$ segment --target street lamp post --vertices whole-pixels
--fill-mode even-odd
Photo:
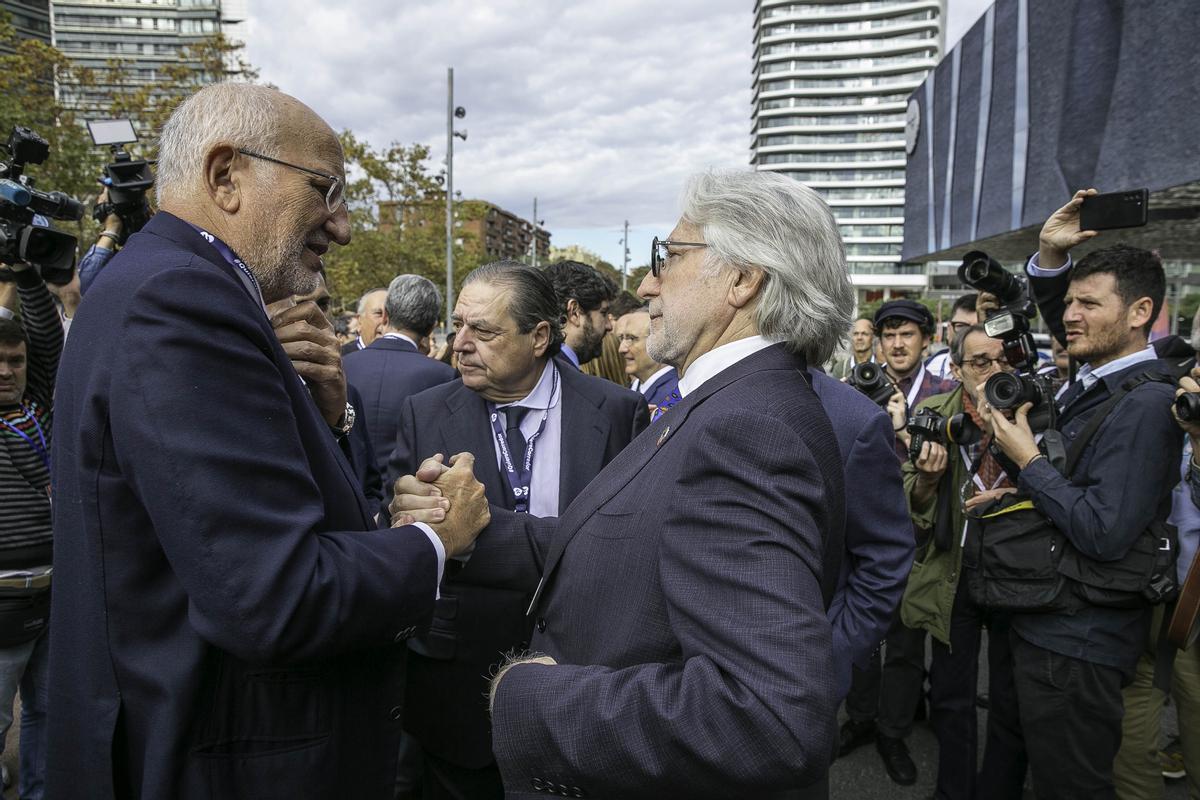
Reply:
[[[464,107],[454,105],[454,83],[453,68],[448,68],[447,101],[447,141],[446,164],[446,311],[445,325],[447,334],[451,326],[450,319],[454,305],[453,268],[454,221],[453,200],[454,196],[453,181],[453,159],[454,141],[455,135],[466,141],[468,131],[454,131],[454,118],[462,119],[467,115]]]

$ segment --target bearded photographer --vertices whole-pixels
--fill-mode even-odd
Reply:
[[[48,647],[48,623],[52,551],[50,453],[54,381],[63,345],[63,331],[51,295],[36,268],[23,264],[2,267],[20,297],[21,321],[0,317],[0,750],[12,720],[13,701],[19,687],[22,695],[20,797],[41,798],[45,767],[45,719]]]
[[[1149,530],[1167,520],[1181,449],[1180,434],[1169,411],[1175,387],[1164,380],[1141,378],[1169,374],[1170,364],[1159,361],[1147,343],[1149,331],[1162,306],[1166,281],[1160,260],[1148,251],[1121,245],[1094,251],[1073,265],[1068,250],[1097,234],[1079,228],[1079,207],[1088,192],[1080,192],[1048,219],[1040,234],[1039,251],[1026,266],[1040,310],[1051,330],[1064,338],[1069,354],[1082,365],[1076,381],[1063,387],[1055,399],[1058,431],[1069,461],[1065,478],[1039,449],[1027,419],[1032,404],[1022,404],[1012,420],[983,404],[981,410],[1003,452],[1020,468],[1017,489],[1065,540],[1053,563],[1063,587],[1042,612],[1014,614],[1012,640],[1020,715],[1038,798],[1114,798],[1113,765],[1120,744],[1123,709],[1121,689],[1132,681],[1148,630],[1151,608],[1141,595],[1151,587],[1130,588],[1144,559],[1154,559],[1157,545]],[[1073,446],[1083,437],[1087,447]]]
[[[940,425],[952,425],[955,440],[964,444],[926,439],[901,467],[914,526],[928,532],[925,545],[919,549],[901,604],[901,616],[906,627],[928,631],[933,642],[930,675],[930,721],[938,742],[938,768],[936,796],[940,800],[986,798],[1021,798],[1027,763],[1015,698],[1008,615],[988,611],[972,602],[962,578],[964,512],[1016,490],[1008,474],[1012,467],[988,450],[991,432],[979,413],[983,384],[994,374],[1013,371],[1005,359],[1001,340],[990,338],[982,325],[972,325],[958,333],[950,349],[950,374],[962,383],[952,391],[930,397],[917,407],[918,414],[936,413]],[[976,695],[982,628],[988,628],[989,692],[990,698],[985,756],[977,781],[976,769],[978,746]]]

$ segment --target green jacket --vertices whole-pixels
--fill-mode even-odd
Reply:
[[[964,463],[958,446],[948,450],[948,472],[951,477],[949,489],[955,493],[950,502],[951,516],[952,548],[944,552],[935,547],[932,535],[926,536],[924,546],[919,546],[901,602],[901,618],[906,626],[925,630],[948,647],[951,615],[961,569],[963,516],[961,503],[956,493],[967,478],[969,466]],[[903,485],[909,504],[911,517],[916,527],[931,532],[937,520],[938,506],[936,493],[927,506],[918,509],[914,503],[913,494],[919,473],[909,460],[902,464]],[[932,409],[947,417],[964,411],[963,390],[961,386],[951,392],[931,396],[918,405],[918,409]],[[948,489],[943,482],[938,491]]]

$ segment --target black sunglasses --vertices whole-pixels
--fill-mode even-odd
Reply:
[[[655,278],[659,277],[663,267],[670,256],[669,247],[708,247],[707,243],[694,243],[665,240],[660,240],[655,236],[652,242],[652,253],[650,263],[651,273]]]

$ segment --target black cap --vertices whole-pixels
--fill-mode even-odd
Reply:
[[[876,311],[874,318],[874,325],[878,331],[882,322],[889,318],[898,318],[912,321],[918,324],[927,333],[932,332],[934,325],[934,319],[932,313],[922,304],[916,301],[908,299],[899,299],[886,302]]]

